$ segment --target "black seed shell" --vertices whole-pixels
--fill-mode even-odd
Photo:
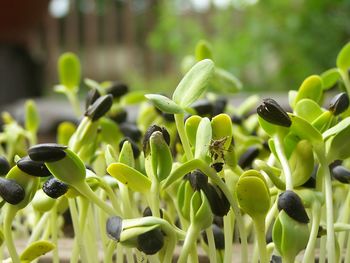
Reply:
[[[170,136],[166,128],[165,127],[161,127],[156,125],[153,125],[149,127],[146,132],[143,139],[143,151],[145,155],[146,156],[149,150],[149,140],[152,134],[157,131],[161,132],[165,141],[169,146],[170,142]]]
[[[0,156],[0,176],[6,175],[9,171],[11,167],[10,166],[9,162],[7,160],[4,156]]]
[[[18,184],[15,180],[6,178],[0,177],[0,196],[7,202],[13,205],[15,205],[19,203],[24,199],[25,195],[25,191],[22,186]]]
[[[146,207],[143,212],[143,217],[152,216],[152,212],[150,208],[151,207]],[[160,217],[163,218],[163,210],[161,209],[159,209]]]
[[[190,182],[191,186],[195,191],[204,190],[208,185],[208,176],[207,176],[202,172],[199,170],[195,170],[188,175],[188,179]]]
[[[139,148],[137,144],[130,138],[128,137],[126,137],[122,139],[119,144],[119,149],[121,150],[125,141],[128,141],[131,145],[133,153],[134,158],[136,159],[140,156],[140,152],[141,153]]]
[[[91,105],[101,96],[97,89],[94,88],[92,89],[88,92],[86,99],[86,103],[85,108],[86,109]]]
[[[119,241],[121,232],[122,230],[122,218],[118,216],[112,216],[114,217],[109,217],[106,223],[106,230],[108,237],[112,239],[112,240]]]
[[[225,216],[228,212],[230,209],[230,204],[228,200],[220,188],[208,183],[207,187],[204,189],[204,193],[205,193],[207,197],[213,214],[217,216]]]
[[[33,146],[28,150],[28,154],[30,158],[34,161],[50,162],[54,162],[63,159],[66,155],[65,151],[64,151],[67,147],[65,146],[53,143],[47,143],[43,144],[40,144]]]
[[[278,208],[279,210],[283,209],[290,217],[297,221],[301,223],[308,223],[309,219],[301,200],[299,196],[294,192],[290,190],[287,190],[279,195],[278,202]]]
[[[260,151],[258,147],[252,146],[247,149],[246,152],[241,155],[238,162],[239,166],[243,169],[250,167],[255,158],[258,156]]]
[[[335,179],[341,182],[342,183],[346,184],[350,184],[350,170],[349,170],[343,166],[339,165],[332,168],[331,173]]]
[[[221,250],[225,249],[225,240],[223,231],[220,227],[215,224],[212,224],[212,227],[211,227],[214,237],[215,246],[217,250]],[[202,236],[205,243],[208,244],[208,241],[207,236],[205,231],[202,231]]]
[[[119,111],[114,113],[109,116],[113,121],[119,124],[120,124],[126,121],[127,120],[128,112],[123,109]]]
[[[120,130],[126,138],[127,137],[128,137],[137,142],[140,141],[142,134],[142,133],[139,128],[138,128],[136,124],[132,123],[124,122],[119,125]]]
[[[270,98],[266,98],[268,99],[264,99],[262,104],[257,108],[257,112],[259,116],[268,122],[272,123],[273,124],[282,126],[286,127],[290,127],[291,125],[291,120],[290,118],[284,109],[274,100]]]
[[[138,236],[137,241],[137,249],[143,252],[148,255],[152,255],[156,253],[160,250],[161,250],[164,244],[164,236],[160,228],[156,228],[152,230],[142,234]]]
[[[346,92],[344,92],[339,94],[338,94],[334,97],[332,99],[328,108],[329,111],[333,112],[334,115],[338,115],[345,111],[349,106],[349,98]]]
[[[199,100],[195,102],[190,106],[196,111],[197,115],[202,116],[212,116],[213,114],[214,106],[210,101],[206,100]]]
[[[111,107],[113,103],[113,96],[111,95],[105,95],[100,97],[99,97],[93,104],[89,106],[84,115],[88,117],[93,121],[96,121],[107,113]]]
[[[129,89],[127,85],[123,83],[118,82],[114,82],[110,87],[106,88],[106,92],[107,94],[111,94],[113,97],[114,98],[118,98],[128,93]]]
[[[48,196],[54,199],[55,199],[65,194],[68,190],[68,185],[63,182],[59,180],[54,177],[51,177],[43,184],[42,189]]]
[[[18,168],[22,171],[33,176],[42,177],[46,177],[51,175],[50,171],[49,171],[45,165],[45,163],[41,161],[34,161],[27,156],[21,158],[17,163]]]

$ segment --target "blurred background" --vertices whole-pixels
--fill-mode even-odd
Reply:
[[[194,48],[199,39],[205,39],[213,45],[215,63],[235,74],[243,82],[245,92],[260,92],[297,89],[304,78],[311,74],[319,74],[335,65],[336,56],[341,47],[350,39],[350,0],[296,0],[292,1],[258,0],[36,0],[29,1],[13,0],[3,1],[0,10],[0,103],[9,103],[19,98],[53,94],[52,87],[58,82],[56,64],[60,54],[67,51],[75,52],[80,57],[83,69],[83,76],[99,81],[110,80],[119,80],[128,83],[132,89],[147,89],[153,92],[172,93],[181,76],[180,65],[183,57],[194,52]]]

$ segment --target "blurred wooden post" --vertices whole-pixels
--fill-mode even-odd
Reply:
[[[65,19],[64,30],[64,46],[65,52],[69,52],[67,51],[78,53],[79,51],[79,36],[78,19],[78,15],[77,4],[75,0],[70,0],[70,9],[69,13]]]
[[[122,31],[123,29],[122,36],[125,51],[128,52],[128,61],[127,65],[124,65],[128,68],[132,68],[134,64],[134,59],[135,59],[134,55],[135,49],[135,43],[134,28],[135,28],[133,15],[132,12],[132,0],[125,0],[125,3],[123,7],[122,20]]]
[[[107,1],[105,6],[104,19],[103,28],[104,32],[103,37],[104,35],[104,46],[103,44],[104,52],[104,78],[113,78],[113,80],[117,79],[119,73],[117,67],[117,12],[116,7],[114,1]]]
[[[46,78],[47,78],[46,82],[50,85],[57,83],[57,72],[56,67],[58,56],[59,58],[60,51],[59,44],[60,46],[59,35],[59,21],[48,13],[46,16],[45,40],[47,53],[46,51],[47,58],[46,61]]]
[[[91,10],[90,12],[85,14],[83,18],[83,22],[84,26],[83,28],[84,46],[84,61],[83,63],[85,76],[91,78],[95,78],[100,75],[100,71],[97,48],[98,48],[98,22],[96,10]]]

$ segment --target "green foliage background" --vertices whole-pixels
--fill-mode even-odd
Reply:
[[[175,1],[159,1],[157,12],[158,16],[156,26],[148,37],[147,42],[155,53],[167,54],[167,57],[160,58],[159,68],[164,67],[164,59],[172,58],[172,67],[177,69],[185,55],[192,54],[196,43],[200,39],[206,39],[212,44],[214,52],[214,60],[219,66],[229,70],[242,80],[246,91],[263,91],[297,89],[303,79],[312,74],[319,74],[335,65],[336,55],[344,44],[350,40],[350,0],[298,0],[290,1],[262,0],[253,5],[248,5],[239,7],[232,5],[224,9],[217,8],[213,5],[204,13],[180,14],[176,11],[179,3]],[[156,87],[164,81],[164,72],[153,78]]]

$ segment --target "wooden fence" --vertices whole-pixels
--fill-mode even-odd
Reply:
[[[48,14],[43,27],[42,40],[45,51],[46,61],[46,73],[47,83],[51,85],[57,81],[57,71],[56,67],[57,59],[62,52],[71,51],[78,54],[82,63],[84,76],[98,80],[104,80],[108,79],[113,80],[123,78],[123,74],[126,74],[128,70],[137,70],[146,77],[152,75],[154,68],[154,57],[151,50],[147,47],[146,42],[147,37],[153,28],[156,22],[156,13],[158,0],[142,0],[142,10],[137,10],[136,2],[141,1],[129,0],[107,0],[101,1],[87,0],[70,0],[70,11],[64,18],[55,18]],[[95,5],[85,9],[80,5],[88,3]]]

